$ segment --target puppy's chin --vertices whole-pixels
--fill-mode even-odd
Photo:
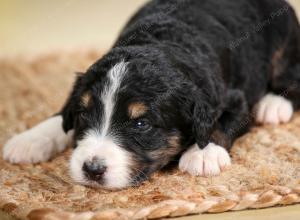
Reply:
[[[110,185],[104,184],[99,183],[94,181],[84,180],[84,183],[82,180],[81,182],[77,181],[75,182],[81,185],[86,186],[92,188],[103,190],[113,191],[117,191],[128,188],[129,187],[136,186],[138,186],[134,184],[130,184],[122,186],[116,186],[113,184]]]
[[[132,157],[130,153],[123,148],[117,145],[111,138],[99,136],[96,131],[89,131],[83,138],[82,140],[78,141],[77,147],[74,151],[71,157],[70,164],[70,174],[74,181],[78,183],[83,185],[87,185],[93,187],[109,189],[119,189],[131,186],[134,181],[131,177],[132,169]],[[102,161],[106,168],[105,172],[101,174],[101,178],[97,177],[97,181],[89,177],[84,170],[84,163],[88,162],[93,160],[93,158],[97,158]]]
[[[118,183],[118,181],[117,180],[113,182],[108,182],[100,183],[95,181],[91,181],[86,178],[82,177],[81,179],[74,179],[77,177],[72,176],[73,180],[77,183],[81,185],[97,189],[100,189],[112,191],[116,191],[124,189],[131,187],[139,187],[142,183],[148,179],[149,178],[143,175],[139,174],[135,176],[129,179],[130,180],[126,183]]]

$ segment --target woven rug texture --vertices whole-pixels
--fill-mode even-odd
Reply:
[[[182,173],[175,168],[156,173],[147,181],[140,186],[117,191],[108,191],[100,189],[94,189],[74,184],[68,174],[68,160],[71,148],[49,162],[36,165],[12,165],[3,161],[0,152],[0,209],[20,219],[36,220],[47,219],[81,220],[126,219],[151,219],[180,216],[203,213],[215,213],[236,210],[263,208],[279,205],[295,204],[300,202],[300,114],[297,113],[290,124],[278,126],[255,127],[249,133],[237,140],[232,150],[233,165],[219,176],[215,177],[195,177]],[[4,58],[0,59],[0,120],[0,150],[8,138],[15,134],[27,129],[49,116],[57,112],[63,104],[75,78],[75,72],[84,72],[86,68],[103,54],[98,51],[94,50],[59,51],[32,57],[24,57]]]

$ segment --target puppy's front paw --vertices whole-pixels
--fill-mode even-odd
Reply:
[[[187,172],[194,176],[211,176],[218,175],[226,167],[231,165],[231,161],[230,157],[228,153],[224,148],[213,143],[209,143],[202,151],[196,144],[194,145],[181,156],[179,163],[179,169],[184,172]]]
[[[256,118],[256,122],[263,124],[276,124],[289,122],[291,120],[293,113],[293,107],[291,102],[283,97],[277,95],[269,94],[265,96],[264,96],[256,106],[255,109]]]
[[[55,154],[54,149],[55,149],[53,145],[55,144],[51,139],[45,136],[40,136],[35,132],[30,130],[16,136],[11,139],[4,145],[3,152],[3,158],[8,161],[12,163],[34,163],[43,162],[49,160],[52,155]]]

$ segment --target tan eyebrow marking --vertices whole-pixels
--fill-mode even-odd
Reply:
[[[133,103],[129,105],[128,110],[129,117],[133,119],[137,118],[141,116],[146,113],[146,112],[148,108],[144,103],[140,102],[135,102],[137,103]]]
[[[89,104],[91,99],[91,94],[89,92],[85,92],[81,97],[81,103],[82,103],[84,107],[88,107]]]

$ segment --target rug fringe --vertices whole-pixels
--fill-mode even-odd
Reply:
[[[30,220],[45,220],[49,219],[54,220],[58,220],[62,219],[67,220],[104,220],[127,219],[135,220],[142,219],[155,219],[167,217],[176,217],[194,214],[211,213],[218,213],[228,211],[234,211],[248,209],[256,209],[270,207],[280,205],[287,205],[300,203],[300,186],[293,189],[279,186],[274,188],[274,190],[269,190],[259,194],[251,193],[241,193],[238,200],[223,200],[205,199],[200,202],[193,202],[181,200],[170,200],[161,202],[157,204],[139,209],[133,209],[129,210],[125,209],[114,209],[103,211],[93,213],[93,212],[72,213],[59,210],[42,209],[32,210],[27,217]]]

